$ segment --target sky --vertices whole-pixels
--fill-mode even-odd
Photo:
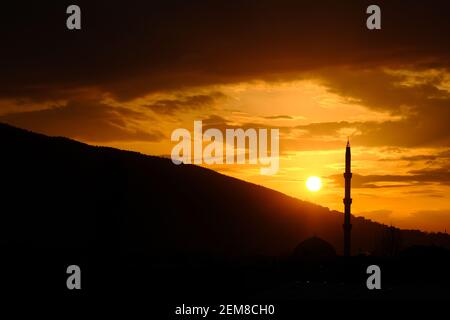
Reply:
[[[450,81],[449,4],[444,1],[378,1],[382,14],[382,30],[368,31],[366,25],[368,1],[204,1],[78,1],[82,14],[82,30],[70,31],[65,26],[67,1],[49,1],[44,3],[2,5],[0,16],[1,61],[0,80],[0,121],[48,135],[64,136],[95,145],[106,145],[153,155],[169,156],[174,143],[170,140],[171,132],[179,127],[193,130],[193,120],[202,120],[205,125],[216,128],[280,128],[280,169],[276,175],[264,176],[259,174],[259,165],[226,165],[210,167],[219,172],[280,191],[342,212],[344,156],[348,136],[352,147],[352,214],[399,227],[443,232],[450,229]],[[322,190],[313,193],[304,188],[308,176],[320,176],[323,182]]]

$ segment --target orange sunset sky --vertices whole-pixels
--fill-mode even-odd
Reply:
[[[367,2],[292,1],[192,2],[131,2],[127,9],[112,3],[106,7],[82,2],[83,28],[78,33],[64,29],[64,4],[37,7],[28,14],[11,7],[11,15],[25,15],[20,23],[7,20],[2,30],[2,61],[6,61],[0,81],[0,121],[42,133],[70,137],[90,144],[110,146],[152,155],[169,155],[175,143],[170,140],[171,132],[178,127],[193,130],[193,120],[203,120],[204,125],[224,130],[228,128],[280,128],[280,169],[275,176],[262,176],[259,172],[260,165],[224,165],[212,168],[222,173],[271,188],[342,212],[344,156],[347,136],[352,145],[352,213],[395,226],[433,231],[450,230],[450,47],[448,39],[450,24],[444,2],[437,1],[433,7],[418,3],[406,7],[399,2],[379,3],[383,13],[382,30],[368,31],[365,26]],[[314,194],[306,189],[305,180],[312,175],[322,177],[323,188]]]

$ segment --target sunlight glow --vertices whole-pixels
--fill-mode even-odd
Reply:
[[[309,191],[316,192],[320,190],[322,186],[322,182],[320,178],[316,176],[312,176],[308,178],[306,182],[306,186]]]

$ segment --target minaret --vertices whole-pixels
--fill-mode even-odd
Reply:
[[[343,229],[344,231],[344,256],[350,256],[351,252],[350,248],[351,238],[351,230],[352,226],[350,222],[351,210],[351,205],[352,201],[351,196],[351,180],[352,176],[351,169],[351,153],[349,140],[348,139],[346,148],[345,165],[345,171],[344,175],[345,181],[345,197],[343,200],[344,206],[345,204],[344,219]]]

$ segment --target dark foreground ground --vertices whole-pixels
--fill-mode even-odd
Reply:
[[[380,306],[386,303],[398,306],[428,303],[444,305],[450,300],[449,256],[438,251],[429,253],[435,249],[416,250],[415,255],[391,257],[354,257],[347,259],[340,257],[311,261],[301,261],[290,258],[251,258],[228,260],[199,256],[154,258],[140,254],[104,254],[76,251],[11,250],[4,247],[2,255],[1,273],[3,278],[1,287],[2,296],[10,298],[53,301],[77,302],[121,301],[143,302],[149,314],[159,314],[158,319],[197,319],[193,316],[183,317],[175,315],[176,306],[200,306],[207,305],[219,309],[222,304],[271,304],[275,306],[277,316],[222,316],[211,314],[206,318],[260,319],[293,318],[307,309],[326,312],[334,310],[324,306],[339,307],[348,303],[355,306]],[[82,290],[68,290],[66,286],[66,267],[72,264],[80,265],[82,272]],[[366,286],[366,268],[373,264],[380,266],[382,273],[381,280],[382,290],[368,290]],[[343,311],[337,308],[335,312]]]

